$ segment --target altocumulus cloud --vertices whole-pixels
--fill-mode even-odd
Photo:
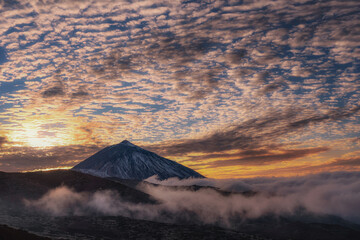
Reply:
[[[331,110],[326,113],[322,114],[312,112],[307,113],[305,109],[290,109],[280,112],[275,111],[264,116],[252,119],[236,124],[230,125],[227,129],[223,129],[212,134],[196,139],[183,140],[178,142],[169,143],[163,151],[164,145],[160,146],[149,146],[149,148],[164,154],[182,154],[192,152],[203,152],[207,153],[238,149],[253,149],[261,147],[273,147],[278,138],[290,133],[296,133],[296,131],[301,131],[306,127],[312,124],[318,124],[324,122],[330,122],[345,119],[357,114],[360,110],[360,106],[356,106],[349,109],[345,109],[339,108]],[[312,153],[309,148],[309,153]]]
[[[9,137],[19,135],[21,125],[39,131],[44,122],[63,122],[67,127],[51,139],[60,144],[62,138],[73,139],[71,145],[87,144],[89,140],[100,145],[109,145],[126,138],[147,144],[156,142],[161,144],[150,147],[157,152],[172,156],[198,152],[209,154],[235,150],[269,151],[262,157],[272,163],[275,157],[292,159],[313,151],[307,147],[323,148],[325,140],[343,138],[344,142],[338,150],[350,149],[345,143],[358,130],[359,68],[359,1],[213,1],[99,1],[48,1],[24,0],[20,1],[0,1],[0,15],[4,17],[0,23],[0,80],[5,87],[0,99],[1,123]],[[24,145],[33,138],[48,140],[45,133],[40,136],[18,136],[12,143],[1,145],[8,148],[1,161],[12,169],[22,168],[12,156],[30,159],[20,151],[15,154],[11,145]],[[258,162],[259,153],[246,161],[240,156],[244,163]],[[47,165],[55,165],[57,158],[50,158]],[[316,139],[316,145],[301,140]],[[305,150],[297,155],[292,150]],[[80,160],[73,158],[68,162]]]

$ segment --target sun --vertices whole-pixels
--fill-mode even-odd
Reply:
[[[64,145],[64,140],[59,137],[58,137],[54,134],[49,133],[45,131],[41,131],[37,128],[35,127],[27,126],[20,131],[15,131],[10,135],[10,139],[14,142],[19,143],[18,145],[24,145],[35,148],[44,148],[62,145]]]
[[[40,148],[51,147],[57,145],[56,143],[53,139],[46,137],[30,137],[26,139],[26,141],[27,145],[31,147]]]

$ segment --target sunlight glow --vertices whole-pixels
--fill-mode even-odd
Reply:
[[[69,166],[67,167],[62,167],[46,168],[37,169],[22,171],[23,173],[28,172],[34,172],[45,171],[60,170],[67,170],[73,168]]]
[[[60,137],[55,136],[55,134],[51,135],[51,134],[47,135],[46,132],[41,132],[41,130],[35,126],[26,126],[20,131],[15,131],[8,137],[14,142],[18,142],[30,147],[39,148],[54,147],[52,146],[66,145],[66,141]]]

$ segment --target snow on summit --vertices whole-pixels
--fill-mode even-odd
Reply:
[[[132,179],[143,180],[155,175],[161,180],[173,177],[176,177],[180,179],[191,178],[203,178],[203,176],[195,171],[176,162],[162,157],[154,153],[141,148],[124,139],[121,143],[104,148],[95,154],[73,167],[74,170],[102,177],[115,177],[123,179]]]

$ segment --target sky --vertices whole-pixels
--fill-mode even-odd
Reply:
[[[360,1],[261,0],[257,1],[181,1],[49,0],[0,0],[0,171],[26,171],[55,168],[70,168],[106,146],[118,143],[126,139],[137,145],[180,163],[212,178],[285,177],[327,172],[360,170]]]

